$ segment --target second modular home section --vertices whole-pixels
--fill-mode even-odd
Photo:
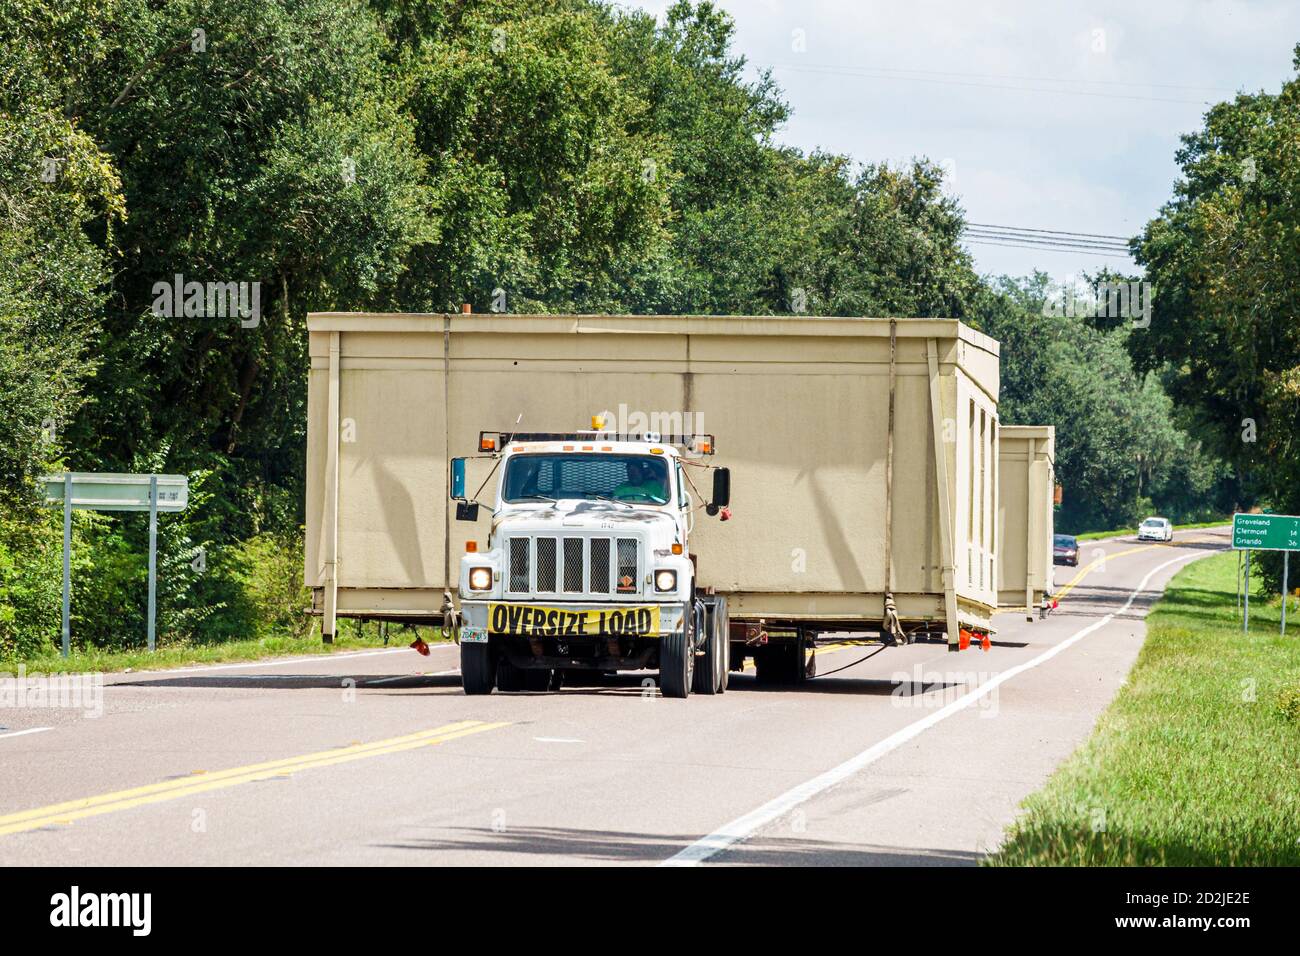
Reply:
[[[1024,607],[1029,617],[1054,588],[1053,542],[1054,484],[1054,426],[1005,426],[1001,428],[999,444],[999,505],[998,604],[1005,607]]]

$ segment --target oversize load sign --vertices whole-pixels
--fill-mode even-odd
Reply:
[[[1233,549],[1280,550],[1286,551],[1300,550],[1300,517],[1271,514],[1233,514]]]
[[[559,608],[508,603],[491,603],[489,607],[489,629],[490,633],[544,637],[548,636],[653,635],[660,633],[660,608],[656,606],[570,610]]]

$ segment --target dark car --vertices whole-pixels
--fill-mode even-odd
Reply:
[[[1078,541],[1074,536],[1058,534],[1054,535],[1053,558],[1054,564],[1060,564],[1072,566],[1078,566]]]

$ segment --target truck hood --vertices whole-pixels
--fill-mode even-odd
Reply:
[[[498,512],[494,519],[492,531],[508,534],[532,534],[550,532],[562,532],[569,529],[594,528],[631,531],[635,530],[650,531],[676,529],[675,518],[669,513],[649,508],[641,508],[600,501],[572,500],[539,507],[532,506],[521,509]]]

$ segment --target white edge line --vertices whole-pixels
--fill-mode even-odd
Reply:
[[[792,789],[687,846],[673,856],[661,862],[659,866],[695,866],[750,836],[759,829],[815,796],[839,783],[917,736],[926,730],[965,708],[1013,677],[1045,662],[1126,612],[1154,575],[1173,564],[1207,555],[1195,553],[1176,557],[1150,570],[1120,609],[1112,612],[1077,632],[1036,657],[999,673],[988,681],[942,708],[907,726],[830,770]]]
[[[335,653],[325,653],[308,657],[288,658],[217,665],[200,665],[178,668],[161,668],[134,670],[128,674],[123,671],[106,672],[106,676],[134,676],[142,674],[169,674],[202,671],[255,668],[308,663],[321,663],[338,660],[346,660],[392,653],[411,649],[407,647],[392,647],[371,651]],[[455,644],[441,645],[430,645],[431,652],[444,646],[451,647]]]
[[[0,739],[27,735],[51,730],[54,728],[48,727],[40,727],[5,733],[0,733]]]

